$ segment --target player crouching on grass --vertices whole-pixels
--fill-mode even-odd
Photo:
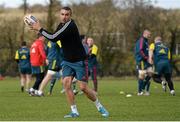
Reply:
[[[172,75],[172,71],[170,61],[170,52],[168,48],[162,43],[162,38],[159,36],[157,36],[154,41],[155,42],[150,45],[149,56],[149,62],[155,66],[155,72],[158,73],[154,75],[153,78],[156,81],[154,82],[161,83],[163,85],[163,89],[166,90],[164,85],[166,85],[166,82],[161,80],[161,77],[164,76],[166,81],[167,81],[170,91],[170,94],[175,95],[175,92],[173,83],[171,79]]]

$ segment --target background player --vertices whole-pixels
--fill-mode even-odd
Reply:
[[[58,72],[57,71],[55,75],[53,75],[53,77],[51,81],[49,90],[48,94],[51,95],[52,93],[53,88],[57,80],[61,80],[62,81],[61,77],[62,79],[62,68],[63,58],[63,54],[62,47],[60,42],[59,40],[57,44],[59,45],[59,49],[58,47],[59,51],[59,56],[58,54],[59,62],[58,60],[59,65],[58,63],[60,70]],[[62,87],[61,93],[64,93],[64,88]]]
[[[29,91],[29,87],[31,80],[31,71],[30,56],[30,51],[28,47],[27,49],[26,43],[24,40],[21,44],[21,48],[17,50],[15,55],[15,59],[18,64],[20,74],[21,90],[23,93],[24,91],[24,87],[25,85],[26,91]]]
[[[97,94],[98,88],[97,73],[97,64],[98,66],[97,57],[98,48],[94,43],[94,42],[93,38],[89,37],[88,39],[87,37],[87,44],[89,48],[88,57],[88,71],[93,81],[94,89],[94,90]]]
[[[45,67],[46,63],[45,65],[46,58],[45,47],[44,43],[45,39],[39,32],[38,37],[39,38],[35,40],[32,45],[30,51],[30,58],[32,69],[32,74],[35,75],[36,79],[34,84],[32,88],[30,88],[29,92],[32,96],[36,94],[37,94],[37,90],[39,89],[39,85],[40,85],[44,77],[45,71]]]
[[[59,71],[61,68],[60,63],[61,65],[60,61],[62,61],[62,57],[60,57],[60,49],[61,43],[62,42],[58,41],[56,43],[49,41],[47,45],[47,55],[46,64],[48,65],[48,69],[47,73],[42,82],[40,85],[40,87],[38,91],[38,95],[37,93],[38,96],[43,96],[44,94],[43,95],[43,90],[49,81],[50,80],[52,80],[54,74],[55,75],[58,71],[59,73]],[[55,82],[53,78],[53,86]],[[51,89],[50,93],[50,95],[52,91]]]
[[[154,63],[155,68],[155,72],[157,73],[155,76],[156,80],[159,79],[159,83],[160,83],[164,84],[161,79],[162,76],[164,76],[166,81],[167,81],[170,91],[171,94],[174,95],[175,95],[175,92],[173,83],[171,79],[172,75],[172,71],[170,61],[170,52],[168,48],[162,43],[162,38],[159,36],[157,36],[154,41],[155,42],[150,45],[149,56],[149,61],[152,65]]]
[[[144,30],[143,34],[136,42],[135,51],[136,65],[138,73],[138,92],[137,94],[138,96],[143,95],[143,90],[146,84],[146,91],[145,95],[149,95],[150,79],[151,78],[150,75],[151,75],[150,72],[152,72],[152,68],[148,61],[148,52],[149,54],[148,50],[149,46],[148,41],[148,37],[149,39],[151,34],[149,30]],[[149,75],[146,75],[147,74]]]

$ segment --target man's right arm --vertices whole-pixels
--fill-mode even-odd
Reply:
[[[53,34],[48,32],[48,31],[42,28],[38,31],[44,36],[44,37],[53,42],[58,42],[56,41],[61,40],[62,36],[63,35],[65,31],[68,31],[66,30],[70,28],[68,28],[72,20],[71,20],[65,24],[62,28],[58,30],[54,33]]]
[[[140,55],[145,59],[143,60],[148,60],[148,58],[145,54],[143,50],[144,40],[141,36],[140,41],[140,46],[139,44],[140,50]]]

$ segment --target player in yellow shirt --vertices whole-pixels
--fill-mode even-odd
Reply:
[[[97,94],[98,88],[97,73],[97,64],[98,66],[97,58],[98,48],[94,43],[94,42],[93,38],[89,37],[87,40],[87,45],[89,46],[88,59],[88,70],[91,77],[93,81],[94,86],[94,90]]]

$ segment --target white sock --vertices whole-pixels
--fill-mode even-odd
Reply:
[[[38,90],[35,90],[35,94],[38,95]]]
[[[77,109],[76,105],[71,105],[71,110],[74,114],[75,113],[79,114],[77,110]]]
[[[96,99],[96,101],[94,103],[97,109],[99,110],[100,106],[101,108],[102,106],[98,99]]]
[[[37,91],[38,95],[41,95],[43,92],[39,90]]]
[[[31,87],[29,91],[32,92],[35,90],[32,88]]]
[[[175,93],[175,90],[171,90],[170,93],[173,94]]]

